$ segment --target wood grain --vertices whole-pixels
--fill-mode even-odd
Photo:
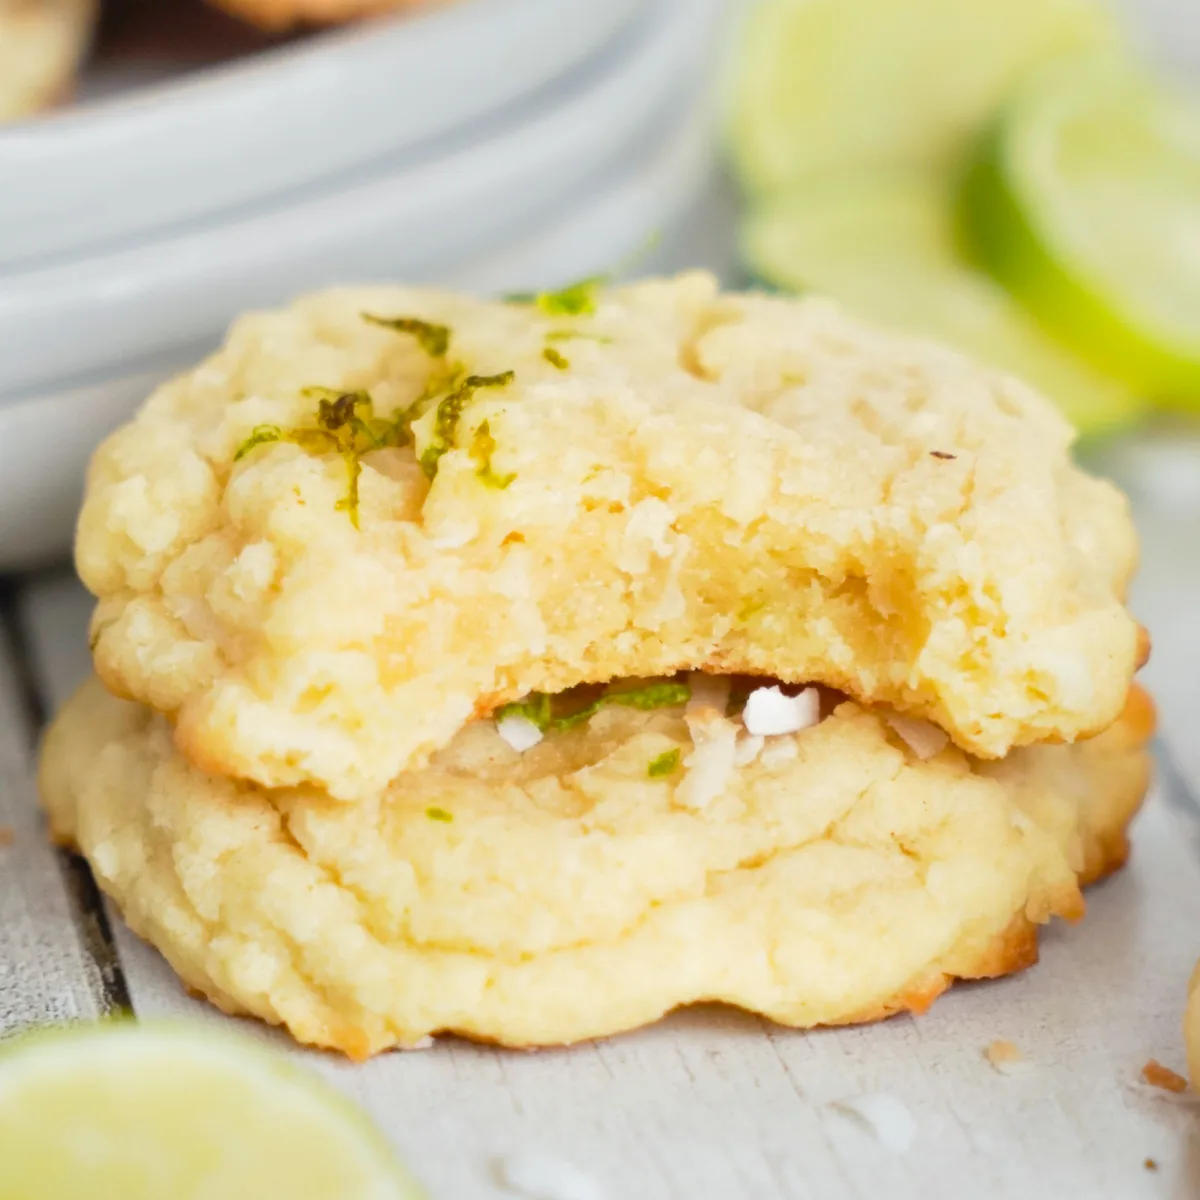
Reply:
[[[92,912],[80,904],[78,874],[73,864],[49,845],[34,798],[33,759],[36,713],[31,711],[13,653],[10,623],[0,622],[0,992],[0,1036],[9,1036],[35,1024],[97,1018],[120,1004],[120,993],[105,970],[108,959]],[[92,886],[90,876],[84,872],[84,887]],[[12,610],[0,604],[0,618]]]

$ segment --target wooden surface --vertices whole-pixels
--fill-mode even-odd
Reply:
[[[1151,1057],[1181,1069],[1180,1017],[1188,975],[1200,946],[1200,738],[1200,441],[1167,434],[1137,439],[1095,460],[1132,490],[1146,552],[1134,606],[1154,634],[1155,652],[1145,678],[1162,703],[1161,780],[1134,833],[1134,859],[1126,872],[1092,893],[1088,918],[1078,927],[1054,926],[1044,937],[1042,963],[1019,978],[954,989],[923,1018],[902,1017],[866,1028],[804,1034],[773,1029],[760,1020],[713,1008],[681,1013],[647,1031],[569,1050],[521,1054],[443,1040],[427,1051],[387,1055],[363,1066],[288,1049],[365,1105],[429,1186],[431,1200],[500,1200],[496,1164],[566,1162],[583,1173],[574,1190],[521,1193],[546,1200],[794,1200],[1087,1197],[1091,1200],[1188,1200],[1200,1196],[1200,1103],[1138,1085],[1139,1068]],[[133,937],[99,899],[85,867],[49,847],[34,807],[32,744],[36,728],[88,670],[85,630],[90,601],[65,570],[10,582],[0,602],[0,826],[13,840],[0,848],[0,1034],[41,1022],[95,1016],[129,1006],[142,1018],[166,1015],[232,1024],[204,1004],[189,999],[158,955]],[[890,1148],[838,1106],[881,1095],[911,1114],[916,1130],[908,1148]],[[1002,1077],[982,1057],[987,1044],[1002,1038],[1015,1042],[1030,1064],[1022,1074]],[[728,196],[715,198],[706,220],[728,226]],[[287,1046],[284,1038],[252,1023],[238,1022],[243,1032]]]

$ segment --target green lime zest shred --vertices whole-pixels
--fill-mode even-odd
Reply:
[[[542,357],[557,369],[563,371],[569,369],[570,363],[558,350],[550,346],[546,346],[543,350]]]
[[[281,442],[293,444],[312,454],[336,453],[344,460],[347,473],[347,493],[337,504],[337,509],[347,512],[354,527],[359,528],[359,484],[362,468],[361,457],[373,450],[401,444],[399,425],[374,417],[371,395],[364,391],[348,391],[323,387],[310,387],[303,390],[301,395],[318,401],[313,425],[286,431],[275,425],[260,425],[239,445],[234,456],[235,463],[258,446]]]
[[[551,698],[548,693],[534,692],[521,701],[507,704],[501,707],[495,715],[497,722],[512,716],[521,717],[531,722],[543,733],[549,729],[553,720]]]
[[[447,326],[412,317],[389,317],[363,312],[361,317],[369,323],[395,331],[412,335],[426,354],[433,358],[441,358],[446,355],[450,342],[450,330]]]
[[[684,704],[691,697],[688,683],[665,682],[634,689],[606,691],[579,710],[562,716],[555,716],[553,712],[553,698],[546,693],[534,692],[520,702],[503,706],[496,715],[498,720],[510,715],[522,716],[534,723],[542,732],[564,732],[584,724],[603,708],[611,706],[629,707],[642,711],[647,711]]]
[[[671,683],[651,684],[639,689],[606,692],[579,711],[555,720],[552,727],[559,730],[568,730],[589,720],[595,713],[608,706],[631,707],[643,712],[686,703],[690,696],[690,687],[685,683]]]
[[[505,302],[513,304],[531,304],[548,316],[578,316],[595,314],[599,292],[653,250],[661,240],[661,231],[653,231],[646,240],[623,258],[611,270],[576,281],[556,291],[548,291],[512,293],[504,297]]]
[[[255,448],[258,446],[286,440],[282,429],[278,425],[264,424],[255,427],[247,438],[236,449],[233,461],[238,462]]]
[[[420,465],[427,477],[432,480],[437,473],[438,464],[442,456],[451,449],[458,423],[464,410],[479,389],[504,387],[514,379],[514,372],[510,370],[499,374],[490,376],[469,375],[437,404],[431,440],[420,457]]]
[[[679,765],[681,754],[680,748],[676,747],[657,756],[649,762],[647,774],[651,778],[659,778],[667,776],[675,772]]]
[[[477,429],[472,439],[470,451],[471,456],[479,465],[476,472],[477,476],[485,486],[498,490],[506,489],[516,478],[516,473],[502,475],[495,472],[492,466],[492,456],[496,449],[497,443],[490,430],[489,422],[485,419]]]
[[[546,332],[546,341],[555,342],[571,340],[587,340],[604,344],[611,344],[613,339],[607,336],[583,330],[569,329],[559,329]]]
[[[432,820],[444,823],[449,823],[453,821],[453,814],[443,808],[436,806],[431,806],[426,809],[426,817]]]
[[[512,293],[504,297],[506,303],[532,305],[546,315],[555,316],[577,316],[594,314],[597,307],[598,292],[609,282],[609,275],[595,275],[572,283],[557,291],[543,291],[532,293]]]

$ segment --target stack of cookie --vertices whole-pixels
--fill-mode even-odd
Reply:
[[[77,567],[98,601],[91,634],[97,673],[60,716],[46,742],[41,785],[55,835],[79,847],[131,925],[219,1007],[284,1025],[300,1040],[361,1057],[446,1031],[513,1045],[564,1043],[632,1028],[692,1001],[722,1000],[796,1027],[859,1021],[925,1008],[955,979],[1003,975],[1035,960],[1039,924],[1083,914],[1081,887],[1123,863],[1126,826],[1146,790],[1152,707],[1131,681],[1142,654],[1138,629],[1122,603],[1136,548],[1124,498],[1072,466],[1067,424],[1029,389],[947,351],[864,327],[823,301],[725,294],[700,274],[616,289],[589,284],[503,303],[401,287],[333,291],[239,321],[219,354],[161,389],[94,457],[78,531]]]

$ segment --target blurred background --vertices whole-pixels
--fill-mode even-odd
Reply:
[[[235,313],[333,282],[390,277],[496,292],[550,287],[634,260],[633,273],[706,265],[730,284],[829,292],[870,319],[950,342],[1026,378],[1057,401],[1080,430],[1082,456],[1130,488],[1154,546],[1143,587],[1152,608],[1168,593],[1200,595],[1200,103],[1200,7],[1192,0],[415,0],[0,0],[0,572],[66,559],[87,453],[165,377],[210,350]]]

